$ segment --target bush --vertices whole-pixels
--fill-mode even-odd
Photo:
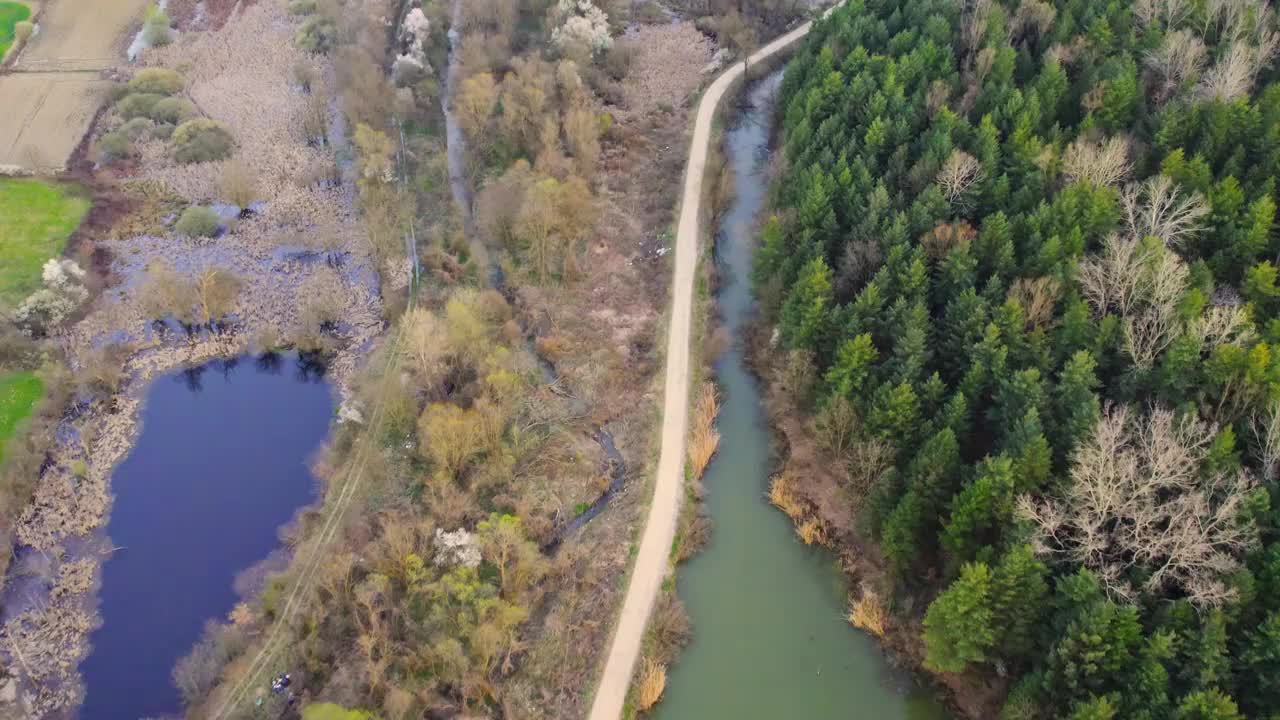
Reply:
[[[288,5],[288,10],[292,15],[307,16],[312,15],[316,12],[317,6],[316,0],[291,0]]]
[[[34,25],[30,21],[24,20],[17,22],[14,26],[14,34],[17,44],[22,45],[30,38],[34,31]]]
[[[116,102],[115,109],[126,120],[138,117],[151,117],[157,104],[165,98],[161,95],[152,93],[130,93]]]
[[[114,132],[122,135],[132,141],[136,141],[151,131],[154,126],[153,122],[147,118],[143,117],[135,117],[117,128]]]
[[[98,162],[105,164],[109,164],[133,155],[135,151],[133,143],[126,135],[118,131],[113,131],[104,134],[98,139],[96,146]]]
[[[229,162],[224,166],[220,182],[220,189],[223,200],[242,209],[246,208],[253,202],[257,195],[256,179],[252,171],[245,165],[237,159]]]
[[[185,98],[179,97],[166,97],[155,103],[148,117],[158,123],[176,124],[197,115],[197,110],[193,103]]]
[[[620,42],[611,47],[604,58],[604,67],[609,76],[616,81],[622,81],[627,77],[636,58],[639,54],[639,46],[629,42]]]
[[[167,14],[156,4],[148,8],[144,25],[143,38],[147,45],[154,47],[169,44],[172,40],[170,29],[170,20]]]
[[[37,291],[30,296],[18,307],[13,316],[15,323],[32,335],[38,337],[43,336],[58,326],[76,310],[77,302],[71,297],[46,288]]]
[[[175,229],[178,233],[190,237],[211,237],[217,233],[220,223],[219,215],[211,209],[203,206],[191,206],[184,211],[175,225]]]
[[[176,127],[171,138],[171,147],[174,161],[183,164],[221,160],[230,156],[234,148],[234,141],[228,128],[221,123],[207,118],[199,118],[186,121]]]
[[[169,140],[171,137],[175,129],[175,125],[170,123],[157,123],[152,130],[152,137],[161,140]]]
[[[165,68],[153,67],[140,70],[127,84],[130,92],[137,93],[148,93],[166,95],[172,95],[181,91],[184,87],[185,81],[182,75],[175,71]]]
[[[323,16],[310,16],[299,29],[295,37],[295,43],[297,47],[305,51],[315,53],[326,53],[334,47],[337,31],[336,23],[330,18]]]

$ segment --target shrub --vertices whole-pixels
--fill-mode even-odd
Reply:
[[[330,18],[323,16],[310,16],[299,29],[295,37],[295,44],[304,51],[315,53],[326,53],[333,48],[336,38],[337,30],[336,23]]]
[[[608,51],[604,58],[604,67],[609,76],[616,81],[622,81],[627,77],[636,58],[639,54],[639,47],[632,43],[618,43]]]
[[[143,38],[147,45],[153,47],[169,44],[172,40],[170,29],[170,18],[157,4],[148,8],[144,25]]]
[[[238,160],[232,160],[225,165],[220,180],[220,187],[222,198],[227,202],[239,208],[244,209],[253,202],[257,195],[256,180],[253,172],[243,163]]]
[[[211,209],[203,206],[191,206],[184,211],[175,225],[175,229],[178,233],[190,237],[211,237],[217,233],[220,223],[219,215]]]
[[[157,123],[163,123],[176,124],[194,116],[198,113],[193,103],[185,98],[177,97],[166,97],[156,102],[148,116]]]
[[[103,134],[98,140],[96,145],[98,162],[105,164],[109,164],[130,156],[136,151],[130,138],[117,130]]]
[[[154,127],[154,123],[146,117],[136,117],[119,126],[114,132],[124,136],[131,141],[135,141],[147,134]]]
[[[35,337],[43,336],[58,326],[76,310],[77,303],[74,299],[64,294],[46,288],[37,291],[30,296],[18,307],[13,316],[15,323]]]
[[[317,6],[316,0],[291,0],[288,5],[288,10],[292,15],[307,16],[312,15],[316,12]]]
[[[159,101],[166,98],[161,95],[153,93],[131,93],[120,99],[115,105],[116,111],[127,120],[137,117],[150,117]]]
[[[183,76],[177,72],[166,68],[153,67],[140,70],[128,83],[129,91],[135,93],[147,93],[167,95],[172,95],[181,91],[186,83]]]
[[[176,127],[171,138],[171,147],[174,161],[183,164],[221,160],[230,156],[234,148],[234,142],[230,132],[226,126],[216,121],[205,118],[199,118],[186,121]]]
[[[170,139],[175,129],[175,125],[171,123],[157,123],[152,130],[152,137],[161,140],[166,140]]]
[[[666,667],[646,657],[639,679],[637,695],[637,703],[642,711],[649,711],[661,698],[665,689],[666,681]]]

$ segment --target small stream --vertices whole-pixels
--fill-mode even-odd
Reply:
[[[208,619],[225,619],[237,600],[233,587],[237,574],[265,558],[280,545],[279,529],[315,497],[316,484],[306,465],[328,433],[334,402],[321,367],[289,354],[216,362],[159,376],[148,387],[141,432],[131,453],[117,468],[111,481],[115,499],[106,533],[117,550],[103,563],[100,599],[103,625],[91,635],[92,653],[80,666],[88,692],[79,716],[85,720],[125,720],[178,715],[182,704],[170,676],[175,662],[192,648]]]
[[[704,479],[707,508],[714,522],[711,542],[679,574],[678,591],[693,621],[693,640],[670,673],[666,694],[653,715],[664,720],[775,720],[779,718],[885,720],[936,720],[946,717],[940,703],[909,674],[893,670],[870,637],[851,627],[845,619],[847,586],[831,553],[799,543],[788,518],[764,499],[771,463],[771,437],[756,380],[747,366],[740,343],[736,343],[715,362],[716,377],[723,393],[719,450]],[[724,284],[718,298],[725,324],[734,338],[741,339],[754,304],[749,283],[756,218],[767,196],[770,129],[781,72],[777,72],[750,89],[750,104],[727,134],[727,151],[734,175],[736,198],[721,225],[716,257]]]

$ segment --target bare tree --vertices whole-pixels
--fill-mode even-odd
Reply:
[[[1044,37],[1050,29],[1056,16],[1056,9],[1051,5],[1041,0],[1023,0],[1019,5],[1012,21],[1012,34],[1016,37],[1022,39],[1033,37]]]
[[[194,288],[202,322],[207,325],[222,319],[233,311],[242,285],[241,281],[231,273],[215,268],[208,268],[199,273],[195,279]]]
[[[1201,315],[1190,322],[1187,331],[1197,338],[1202,347],[1208,348],[1217,345],[1226,344],[1247,345],[1255,336],[1254,327],[1245,308],[1239,305],[1210,307]]]
[[[1157,25],[1166,29],[1174,28],[1189,18],[1193,8],[1193,3],[1189,0],[1136,0],[1133,7],[1133,12],[1143,26]]]
[[[963,203],[966,194],[976,185],[981,182],[984,176],[981,165],[977,159],[963,150],[955,149],[947,159],[938,173],[935,180],[946,198],[953,205],[959,205]]]
[[[1122,137],[1112,137],[1104,141],[1096,141],[1080,138],[1067,147],[1063,159],[1063,173],[1069,182],[1086,181],[1098,186],[1114,186],[1126,179],[1133,168],[1128,157],[1128,142]]]
[[[1205,63],[1206,49],[1204,43],[1191,31],[1183,29],[1168,33],[1159,47],[1148,52],[1145,57],[1145,63],[1158,80],[1158,85],[1154,89],[1157,103],[1161,105],[1176,96],[1181,89],[1197,80]]]
[[[1123,315],[1127,315],[1137,307],[1142,297],[1142,276],[1141,269],[1144,259],[1144,252],[1138,240],[1114,234],[1104,239],[1101,251],[1081,261],[1077,269],[1077,279],[1081,285],[1083,293],[1098,315],[1114,310]]]
[[[1256,49],[1242,43],[1235,43],[1227,51],[1204,75],[1196,90],[1201,98],[1222,101],[1229,101],[1249,94],[1258,70],[1259,57]]]
[[[1252,429],[1259,448],[1260,456],[1260,462],[1263,472],[1264,480],[1273,481],[1280,477],[1280,401],[1271,403],[1265,415],[1253,418]]]
[[[1177,247],[1187,238],[1200,231],[1198,221],[1208,213],[1208,205],[1199,193],[1182,193],[1168,176],[1156,175],[1140,183],[1130,184],[1122,194],[1122,205],[1130,238],[1137,240],[1147,237],[1157,237],[1167,245]]]
[[[1152,251],[1153,256],[1139,272],[1142,291],[1144,295],[1141,310],[1123,317],[1124,348],[1139,369],[1151,369],[1156,359],[1182,332],[1182,324],[1178,304],[1187,286],[1188,271],[1183,260],[1165,247]]]
[[[1132,579],[1142,577],[1140,591],[1158,597],[1182,594],[1199,606],[1218,606],[1234,597],[1235,591],[1224,583],[1224,577],[1240,567],[1240,555],[1258,545],[1257,528],[1244,509],[1247,500],[1258,484],[1244,469],[1224,470],[1203,467],[1217,429],[1190,417],[1176,418],[1171,410],[1155,408],[1146,416],[1128,407],[1110,408],[1073,457],[1070,483],[1057,498],[1036,499],[1026,495],[1019,500],[1019,512],[1037,527],[1037,551],[1075,561],[1096,572],[1112,596],[1132,600],[1139,594]]]
[[[1035,328],[1048,328],[1053,320],[1053,310],[1061,293],[1062,283],[1058,278],[1050,276],[1042,276],[1035,278],[1018,278],[1010,289],[1008,297],[1016,301],[1023,308],[1025,325],[1028,330]]]

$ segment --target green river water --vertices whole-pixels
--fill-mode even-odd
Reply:
[[[789,519],[767,503],[764,495],[771,465],[771,439],[755,378],[748,371],[741,346],[737,342],[717,360],[715,371],[722,393],[719,452],[704,478],[708,510],[715,524],[710,544],[679,572],[678,591],[693,621],[694,639],[670,672],[667,692],[653,715],[662,720],[844,719],[849,720],[937,720],[947,717],[932,692],[918,685],[910,674],[891,669],[871,638],[845,622],[846,584],[830,552],[804,546],[797,539]],[[724,321],[733,338],[740,339],[753,305],[748,279],[754,245],[755,220],[767,192],[767,165],[773,105],[782,74],[778,71],[749,89],[750,107],[740,112],[727,134],[727,152],[734,173],[736,198],[721,225],[716,254],[724,284],[718,298]]]

